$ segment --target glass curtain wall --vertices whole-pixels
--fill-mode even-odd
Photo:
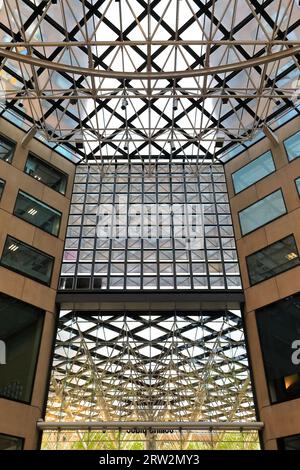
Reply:
[[[199,176],[185,164],[157,165],[152,174],[144,173],[141,165],[119,165],[110,165],[106,174],[101,175],[97,165],[78,165],[74,187],[61,274],[60,289],[127,289],[145,290],[182,289],[210,290],[241,289],[241,282],[224,173],[221,165],[203,166]],[[114,220],[112,224],[111,211],[114,211]]]

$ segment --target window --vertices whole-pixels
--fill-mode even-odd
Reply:
[[[1,370],[0,379],[0,397],[8,399],[30,403],[40,342],[42,332],[44,317],[44,312],[37,308],[8,296],[0,293],[0,338],[5,347],[5,359],[0,366]],[[1,447],[1,437],[0,439],[0,449]]]
[[[5,185],[5,181],[1,179],[0,180],[0,201],[2,196],[2,195]]]
[[[299,339],[300,309],[300,295],[298,294],[261,308],[256,312],[256,316],[262,351],[266,377],[270,394],[270,398],[272,403],[298,398],[300,398],[300,350]]]
[[[300,156],[300,132],[297,132],[297,133],[291,136],[284,141],[284,145],[287,153],[288,159],[290,161],[294,160]]]
[[[281,450],[300,450],[300,434],[291,436],[281,438],[277,440],[278,444],[278,449]]]
[[[281,190],[278,190],[260,200],[256,202],[250,206],[240,211],[239,216],[240,223],[242,235],[245,235],[251,232],[277,218],[285,214],[286,213],[286,209],[283,197]]]
[[[295,181],[296,187],[299,195],[300,197],[300,178],[297,178]]]
[[[276,168],[274,163],[271,151],[268,151],[262,155],[232,174],[233,185],[236,194],[240,192],[262,179],[266,176],[274,172]]]
[[[266,247],[259,251],[250,255],[246,258],[250,283],[252,285],[261,282],[300,264],[298,251],[296,245],[294,237],[291,235]]]
[[[24,220],[32,224],[53,235],[58,236],[59,232],[61,217],[61,213],[49,207],[49,206],[21,191],[19,191],[16,202],[14,210],[14,214]]]
[[[4,434],[0,434],[0,451],[5,450],[22,450],[23,446],[23,439],[21,438],[16,437]]]
[[[1,261],[1,265],[13,270],[40,282],[49,285],[50,283],[54,258],[41,252],[34,248],[9,236],[8,235],[3,251]]]
[[[12,161],[15,148],[15,143],[5,137],[1,135],[0,136],[0,160],[3,160],[9,163],[13,162]]]
[[[67,176],[63,173],[61,171],[35,156],[29,153],[27,160],[24,171],[31,176],[40,181],[54,190],[61,193],[61,194],[65,194],[67,182]]]

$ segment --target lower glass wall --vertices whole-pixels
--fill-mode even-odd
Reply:
[[[258,432],[220,431],[205,432],[196,428],[179,432],[181,423],[207,421],[212,423],[251,422],[256,421],[240,310],[199,311],[178,312],[137,312],[61,311],[53,363],[50,391],[45,420],[65,423],[76,421],[79,425],[88,422],[113,422],[116,427],[115,431],[65,431],[61,429],[44,432],[43,449],[150,449],[258,448]],[[145,423],[155,423],[164,432],[150,432],[140,427]],[[164,430],[164,423],[179,423],[171,431]],[[137,430],[129,432],[128,423],[137,423]]]
[[[116,431],[60,431],[44,431],[44,448],[48,450],[259,450],[259,443],[257,431],[211,431],[182,431],[176,430],[159,432],[155,430],[150,432],[130,432],[126,430]]]

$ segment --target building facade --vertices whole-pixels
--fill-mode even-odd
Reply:
[[[299,347],[299,299],[300,281],[299,250],[300,242],[299,219],[300,201],[299,196],[300,150],[299,117],[290,122],[277,130],[274,142],[265,138],[225,165],[231,208],[245,297],[244,315],[250,355],[250,359],[257,399],[259,417],[265,424],[263,438],[266,449],[275,449],[279,447],[299,448],[300,421],[299,410],[299,362],[297,354]]]

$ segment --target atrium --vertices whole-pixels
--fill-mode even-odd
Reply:
[[[294,0],[0,0],[0,450],[255,450],[300,450],[300,76],[300,3]]]

